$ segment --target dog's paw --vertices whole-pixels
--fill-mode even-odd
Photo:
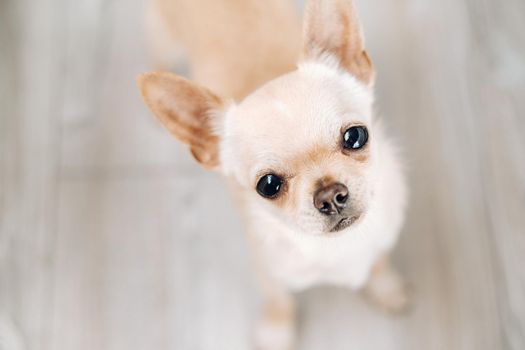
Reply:
[[[257,326],[255,334],[255,348],[258,350],[291,350],[295,348],[295,318],[293,301],[290,299],[284,299],[283,301],[277,302],[270,302],[265,305],[262,316]]]
[[[295,346],[294,330],[291,324],[283,323],[277,323],[263,318],[259,323],[256,329],[255,338],[255,350],[293,350]]]
[[[365,293],[369,300],[383,310],[390,313],[401,313],[409,309],[410,303],[409,293],[406,285],[401,276],[394,270],[390,268],[382,270],[378,273],[372,275],[365,289]]]

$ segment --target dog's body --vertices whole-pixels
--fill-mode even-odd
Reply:
[[[300,24],[296,9],[291,1],[275,0],[150,0],[147,16],[147,23],[149,34],[149,41],[156,62],[160,69],[170,69],[182,55],[188,60],[191,70],[192,80],[223,96],[240,100],[269,80],[294,69],[300,49]],[[279,27],[279,36],[267,35]]]
[[[164,27],[176,31],[172,35],[184,45],[192,63],[192,70],[198,81],[221,92],[223,96],[243,99],[237,104],[220,97],[210,90],[168,73],[151,73],[142,76],[139,82],[145,101],[159,119],[176,137],[189,146],[191,153],[204,167],[217,170],[226,177],[244,215],[266,303],[257,339],[259,349],[289,349],[293,343],[293,300],[289,291],[300,291],[313,285],[330,284],[359,289],[365,286],[371,297],[386,309],[395,310],[402,308],[406,302],[402,281],[388,263],[388,253],[395,243],[402,225],[406,194],[399,160],[386,132],[372,117],[374,71],[365,49],[357,17],[350,0],[311,0],[307,6],[301,63],[295,71],[291,61],[298,55],[300,41],[292,4],[281,0],[260,1],[256,0],[156,0],[155,8],[162,9]],[[231,40],[233,35],[239,35],[239,41]]]

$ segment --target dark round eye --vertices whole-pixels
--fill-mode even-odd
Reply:
[[[272,174],[268,174],[261,177],[258,182],[256,188],[258,193],[262,196],[268,198],[272,198],[276,196],[280,190],[282,186],[283,181],[279,176]]]
[[[368,133],[366,128],[362,126],[354,126],[346,130],[343,136],[343,144],[344,148],[348,149],[355,150],[362,148],[366,144],[368,140]]]

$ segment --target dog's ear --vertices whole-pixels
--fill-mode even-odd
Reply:
[[[306,6],[304,25],[304,37],[303,56],[307,59],[315,59],[324,54],[328,53],[335,56],[339,61],[340,65],[350,73],[367,85],[372,85],[374,78],[374,72],[372,63],[364,47],[364,40],[361,27],[356,10],[353,4],[352,0],[309,0]]]
[[[206,168],[211,169],[216,168],[219,164],[219,138],[214,131],[214,127],[224,110],[225,104],[223,100],[210,91],[174,74],[165,72],[156,72],[139,75],[138,84],[143,97],[147,105],[164,126],[178,139],[188,146],[194,158]]]

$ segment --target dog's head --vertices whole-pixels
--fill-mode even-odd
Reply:
[[[163,124],[180,140],[188,146],[193,155],[204,167],[218,170],[235,181],[240,191],[248,191],[260,205],[308,234],[321,234],[343,230],[365,215],[371,199],[374,174],[375,136],[371,118],[373,98],[372,87],[374,74],[371,62],[365,50],[359,22],[350,0],[311,0],[307,6],[305,18],[303,56],[296,70],[267,83],[239,103],[228,102],[206,89],[170,73],[151,73],[141,76],[139,84],[146,103]]]

